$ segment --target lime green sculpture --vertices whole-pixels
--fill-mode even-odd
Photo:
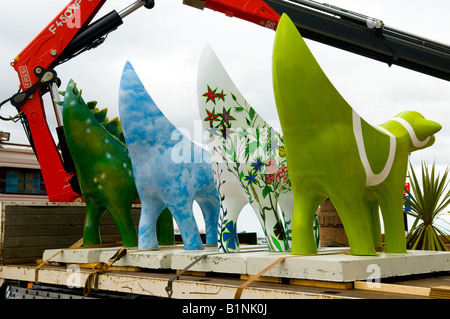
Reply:
[[[408,111],[400,114],[380,126],[372,126],[358,116],[334,87],[320,67],[296,28],[288,16],[284,14],[281,19],[276,33],[273,56],[273,75],[275,100],[284,138],[291,182],[294,195],[294,212],[292,224],[292,254],[313,254],[317,252],[314,240],[312,224],[318,206],[327,198],[331,199],[343,223],[350,245],[352,255],[376,255],[376,249],[381,246],[381,230],[378,209],[381,209],[385,231],[385,251],[392,253],[406,253],[405,235],[403,220],[402,200],[407,168],[408,156],[410,152],[431,146],[435,140],[433,135],[441,129],[441,125],[425,119],[417,112]]]

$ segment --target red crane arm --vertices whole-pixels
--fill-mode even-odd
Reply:
[[[273,30],[276,30],[280,16],[278,13],[262,0],[203,0],[205,1],[197,0],[204,3],[204,7],[216,11],[221,12],[230,17],[234,17],[248,21]]]
[[[139,0],[124,11],[121,16],[114,12],[104,17],[103,23],[89,24],[107,0],[72,0],[36,37],[14,60],[11,64],[19,76],[21,92],[11,97],[11,103],[22,112],[22,117],[27,123],[36,155],[40,164],[49,200],[53,202],[71,202],[81,197],[74,189],[70,182],[74,175],[65,165],[64,156],[57,146],[48,127],[42,96],[51,84],[51,89],[56,87],[53,83],[57,80],[56,72],[53,71],[53,67],[74,50],[78,50],[79,38],[85,39],[86,29],[95,30],[91,33],[102,32],[104,27],[113,29],[121,23],[121,17],[125,16],[140,6],[151,8],[154,3],[150,0]],[[246,20],[271,29],[276,29],[280,15],[261,0],[208,0],[204,2],[200,0],[186,0],[194,1],[201,6],[224,13],[229,16]],[[59,105],[54,104],[58,125],[57,130],[62,128]],[[81,36],[71,43],[79,34]]]
[[[54,73],[46,72],[58,58],[77,33],[90,22],[106,0],[72,0],[11,63],[19,76],[22,95],[16,95],[16,102],[20,105],[18,109],[23,112],[26,117],[33,140],[35,152],[39,162],[44,179],[49,200],[53,202],[70,202],[80,197],[71,187],[70,183],[73,173],[67,173],[64,168],[60,153],[53,138],[47,123],[42,96],[42,88],[39,83],[53,80]],[[37,89],[30,90],[34,85]]]

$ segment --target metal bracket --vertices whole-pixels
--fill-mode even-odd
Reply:
[[[34,69],[34,73],[39,77],[39,80],[28,89],[26,91],[13,95],[10,100],[11,104],[16,107],[21,107],[25,103],[27,99],[33,98],[33,93],[39,88],[45,85],[47,85],[57,81],[57,75],[56,71],[50,69],[46,69],[38,66]]]
[[[209,255],[217,254],[219,253],[213,253],[211,254],[205,254],[199,257],[193,261],[193,262],[183,269],[177,274],[172,277],[168,280],[168,283],[165,289],[168,295],[168,298],[172,298],[171,297],[173,293],[172,284],[173,286],[173,281],[179,278],[184,272],[188,270],[193,266],[205,258]]]
[[[168,295],[168,298],[172,298],[171,297],[173,293],[173,281],[177,279],[185,272],[208,256],[215,255],[219,255],[224,253],[218,252],[214,252],[212,253],[204,254],[196,259],[190,264],[183,269],[178,273],[169,279],[167,285],[165,289]],[[240,253],[247,253],[264,251],[266,249],[256,249],[254,250],[240,251]]]
[[[127,254],[127,249],[119,249],[108,261],[110,262],[114,262],[120,260],[121,258]]]
[[[22,118],[23,111],[21,111],[13,117],[10,116],[9,119],[15,123],[21,120]]]

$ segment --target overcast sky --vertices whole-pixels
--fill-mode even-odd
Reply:
[[[247,22],[206,9],[202,11],[183,5],[181,0],[157,0],[153,10],[142,9],[125,18],[124,25],[108,36],[105,44],[80,56],[56,69],[64,87],[72,77],[77,83],[86,100],[97,100],[100,107],[108,107],[110,119],[119,114],[117,109],[119,82],[123,67],[127,60],[131,62],[152,97],[164,113],[177,126],[194,132],[194,128],[199,119],[196,97],[197,70],[199,57],[205,42],[209,43],[246,99],[266,121],[275,127],[279,128],[272,87],[271,68],[272,49],[275,32]],[[379,124],[406,110],[414,110],[443,125],[442,131],[437,134],[435,145],[428,149],[413,153],[411,159],[415,167],[419,168],[422,160],[432,164],[434,160],[441,169],[450,163],[450,96],[450,83],[446,81],[395,66],[390,67],[386,64],[307,40],[308,45],[327,75],[350,105],[369,123]],[[70,1],[52,0],[22,0],[19,5],[13,1],[3,1],[0,16],[0,70],[1,74],[0,101],[17,92],[19,81],[17,75],[10,65],[14,58]],[[450,2],[445,0],[420,1],[416,0],[383,0],[371,1],[349,0],[328,0],[329,4],[380,19],[387,25],[450,45]],[[27,143],[20,124],[0,122],[0,130],[11,132],[11,142]],[[96,17],[100,17],[112,10],[121,11],[134,0],[108,0]],[[5,105],[1,112],[3,116],[16,114],[11,106]],[[49,122],[53,123],[54,114],[48,114]]]

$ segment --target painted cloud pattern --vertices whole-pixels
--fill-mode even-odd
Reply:
[[[156,222],[159,215],[165,207],[169,208],[180,230],[186,249],[201,249],[203,246],[192,210],[193,201],[196,200],[202,210],[204,216],[207,236],[206,244],[217,244],[217,228],[219,208],[219,198],[215,186],[208,152],[192,142],[177,129],[164,115],[152,99],[129,62],[124,67],[120,85],[119,102],[119,110],[122,126],[132,162],[136,185],[142,204],[142,209],[139,227],[139,249],[148,249],[158,247],[156,232]],[[200,163],[192,161],[194,157],[205,159]]]

